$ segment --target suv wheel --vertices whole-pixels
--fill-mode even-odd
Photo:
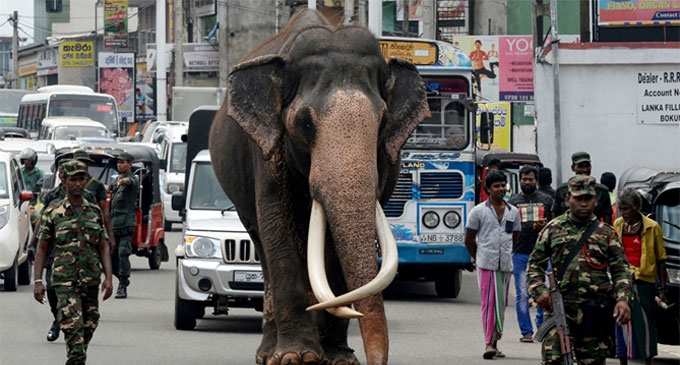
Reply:
[[[28,259],[26,259],[26,261],[18,267],[18,284],[21,285],[29,285],[31,282],[31,266]]]
[[[4,290],[7,291],[16,291],[17,289],[17,263],[16,258],[13,264],[9,269],[4,272]]]
[[[435,287],[438,297],[443,298],[457,298],[459,294],[461,287],[461,283],[462,273],[460,269],[455,269],[455,270],[446,272],[441,274],[435,281]]]
[[[150,253],[148,257],[148,261],[150,269],[155,270],[159,269],[162,261],[162,242],[159,242],[157,246],[152,248]]]
[[[180,299],[176,289],[175,303],[174,324],[175,328],[179,330],[193,330],[196,325],[196,314],[197,316],[196,304],[191,301]]]

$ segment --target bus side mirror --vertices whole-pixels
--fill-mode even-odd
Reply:
[[[494,127],[494,122],[493,113],[487,111],[483,111],[480,116],[480,136],[479,136],[481,144],[487,144],[489,145],[493,143]]]

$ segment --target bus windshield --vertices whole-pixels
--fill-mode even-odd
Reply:
[[[110,97],[94,95],[78,95],[58,94],[52,96],[48,109],[48,116],[77,116],[86,117],[102,123],[112,132],[118,133],[118,119],[114,99]]]
[[[470,128],[469,115],[459,97],[468,97],[469,83],[464,77],[459,76],[423,77],[423,79],[428,95],[427,99],[430,110],[431,117],[424,120],[418,125],[404,147],[416,149],[433,149],[462,150],[468,146],[470,137]]]

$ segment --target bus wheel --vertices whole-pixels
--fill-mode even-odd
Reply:
[[[440,277],[435,280],[435,287],[438,297],[443,298],[457,298],[461,289],[461,285],[462,273],[460,269],[455,269],[455,270],[442,273]]]
[[[150,253],[148,257],[148,261],[150,269],[154,270],[158,270],[160,267],[162,260],[162,242],[159,242],[158,245],[152,248]]]

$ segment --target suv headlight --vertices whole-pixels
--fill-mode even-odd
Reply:
[[[172,193],[183,190],[183,184],[181,183],[168,183],[166,186],[166,191],[171,194]]]
[[[0,206],[0,229],[2,228],[8,223],[9,219],[9,211],[10,213],[9,205],[2,205],[4,206]]]
[[[670,283],[678,285],[680,285],[680,270],[674,269],[667,269],[668,274]]]
[[[220,240],[214,238],[198,236],[186,236],[184,249],[186,258],[214,258],[221,259],[222,255],[221,244]]]

